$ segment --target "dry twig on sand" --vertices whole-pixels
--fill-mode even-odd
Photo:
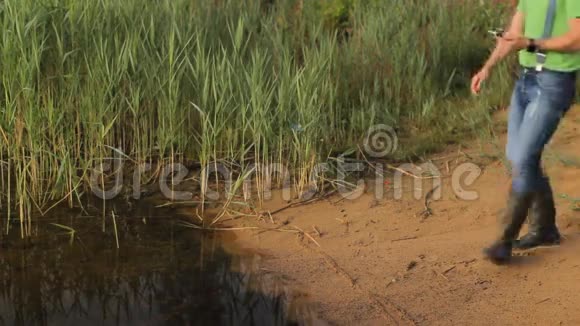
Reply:
[[[320,239],[321,236],[322,238],[322,234],[315,225],[311,226],[313,227],[313,229]]]
[[[432,268],[432,272],[439,276],[443,278],[447,281],[449,281],[449,279],[442,273],[440,273],[436,271],[433,269]]]
[[[300,228],[296,226],[292,226],[296,229],[301,232],[301,234],[305,235],[307,237],[312,241],[319,247],[321,247],[319,243],[309,234],[304,231]]]
[[[454,265],[450,267],[449,268],[442,272],[442,274],[445,274],[456,268],[456,265]]]
[[[412,236],[410,237],[405,237],[392,240],[392,242],[396,242],[409,240],[413,240],[419,238],[416,236]]]
[[[289,204],[273,211],[267,213],[271,216],[270,217],[275,214],[279,213],[287,209],[295,207],[309,204],[326,198],[332,195],[336,192],[336,190],[332,190],[321,196]]]

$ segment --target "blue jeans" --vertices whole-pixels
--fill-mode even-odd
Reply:
[[[544,147],[549,141],[556,130],[562,118],[574,102],[576,85],[576,73],[557,72],[545,70],[539,73],[534,69],[524,68],[516,84],[511,101],[508,123],[508,139],[506,151],[507,157],[511,164],[512,170],[512,189],[518,193],[524,193],[536,191],[551,191],[548,179],[544,174],[541,167],[541,158]]]

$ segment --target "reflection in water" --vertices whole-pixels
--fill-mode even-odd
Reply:
[[[307,304],[301,303],[298,294],[290,290],[279,277],[259,271],[259,256],[238,257],[229,255],[220,247],[220,239],[214,234],[205,234],[176,225],[171,219],[154,218],[152,211],[142,209],[117,218],[121,249],[117,249],[111,220],[106,220],[106,233],[101,232],[102,222],[99,218],[67,217],[54,222],[72,227],[76,231],[74,241],[71,246],[69,235],[61,228],[47,222],[49,217],[36,226],[36,236],[30,240],[19,240],[17,229],[0,240],[0,325],[196,325],[200,324],[245,325],[273,325],[312,324],[315,320]],[[170,212],[164,211],[166,217]]]

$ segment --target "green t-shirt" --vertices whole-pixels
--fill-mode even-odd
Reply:
[[[520,0],[517,9],[525,14],[525,30],[524,35],[529,38],[541,39],[543,35],[546,18],[550,0]],[[580,18],[580,0],[557,0],[557,11],[554,22],[552,37],[556,37],[566,34],[569,30],[569,19]],[[547,58],[544,67],[551,70],[560,71],[573,71],[580,70],[580,52],[572,53],[567,53],[547,52]],[[527,67],[535,67],[536,63],[536,55],[523,50],[519,52],[520,65]]]

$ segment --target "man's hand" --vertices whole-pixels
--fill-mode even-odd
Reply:
[[[474,95],[476,95],[480,93],[482,83],[489,78],[489,70],[487,67],[483,67],[472,79],[471,84],[471,90]]]
[[[476,95],[479,94],[483,82],[488,79],[492,69],[495,65],[505,57],[515,51],[520,49],[517,47],[522,45],[519,42],[520,38],[522,40],[524,48],[528,46],[527,39],[516,36],[511,36],[514,34],[506,33],[504,37],[497,39],[497,43],[496,47],[494,51],[488,60],[483,67],[472,79],[471,85],[471,89],[472,93]]]
[[[524,22],[524,15],[521,11],[517,11],[512,18],[510,26],[501,38],[497,38],[497,42],[496,47],[483,67],[472,79],[471,84],[471,92],[476,95],[480,92],[483,82],[488,79],[492,68],[505,57],[515,50],[516,43],[507,40],[507,38],[518,38],[523,34]]]

